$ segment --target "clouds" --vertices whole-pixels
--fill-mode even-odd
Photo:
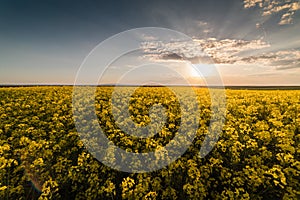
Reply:
[[[241,61],[236,63],[237,64],[255,64],[266,67],[270,67],[276,70],[282,70],[294,68],[299,68],[300,66],[300,51],[298,50],[282,50],[284,51],[268,52],[262,53],[257,55],[246,57],[241,59]]]
[[[213,30],[211,26],[207,21],[201,20],[196,20],[194,21],[196,26],[197,28],[198,26],[199,30],[201,30],[204,34],[208,34],[212,32],[213,32]]]
[[[264,48],[269,47],[269,45],[260,40],[251,40],[253,41],[229,39],[219,40],[212,38],[207,39],[195,39],[192,41],[177,41],[166,43],[160,41],[146,42],[142,43],[142,47],[144,54],[144,56],[158,61],[164,60],[177,61],[189,61],[193,63],[205,63],[228,64],[233,64],[243,59],[238,55],[238,54],[244,51],[261,49]]]
[[[202,50],[201,46],[198,44],[194,42],[188,41],[176,41],[165,43],[161,41],[152,41],[154,42],[148,41],[150,42],[143,42],[141,46],[141,49],[142,47],[144,53],[144,57],[150,58],[150,59],[158,61],[168,60],[173,61],[189,61],[193,63],[196,63],[198,59],[201,60],[205,59],[207,56]]]
[[[211,38],[207,39],[195,39],[192,41],[177,41],[166,43],[159,41],[145,42],[141,45],[144,53],[144,57],[151,59],[158,62],[166,61],[177,62],[181,62],[188,61],[192,63],[197,63],[204,64],[211,63],[218,64],[246,65],[256,65],[277,70],[296,68],[300,67],[300,50],[290,49],[291,50],[270,51],[270,45],[260,40],[242,40],[228,39],[218,40],[215,38]]]
[[[216,64],[233,64],[242,60],[242,58],[239,54],[246,51],[251,51],[266,48],[270,45],[266,43],[261,40],[250,40],[252,41],[244,40],[228,39],[218,40],[214,38],[208,38],[210,39],[193,40],[196,42],[200,45],[204,52],[211,57]]]
[[[279,22],[277,23],[280,25],[290,24],[293,23],[293,19],[294,15],[297,10],[300,10],[300,2],[297,0],[244,0],[244,8],[251,8],[257,6],[262,9],[262,16],[266,16],[274,14],[283,12],[283,13]]]
[[[205,26],[208,26],[208,22],[201,20],[197,20],[195,21],[196,23],[199,27]]]
[[[300,50],[286,50],[284,51],[280,51],[273,53],[275,55],[275,59],[273,59],[271,65],[275,65],[277,69],[285,69],[296,68],[300,68]]]

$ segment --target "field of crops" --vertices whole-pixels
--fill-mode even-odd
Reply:
[[[72,107],[72,98],[73,88],[67,86],[45,87],[32,87],[0,88],[0,199],[300,199],[300,90],[226,90],[227,103],[226,118],[220,138],[210,153],[203,158],[199,157],[199,150],[207,133],[211,117],[210,97],[206,88],[194,88],[198,98],[200,112],[196,134],[192,143],[182,156],[164,168],[146,173],[129,173],[113,169],[98,161],[88,150],[79,136],[74,121]],[[110,141],[128,152],[147,152],[154,151],[170,143],[182,126],[185,133],[190,134],[188,123],[181,118],[182,114],[177,97],[166,87],[141,87],[131,96],[128,108],[132,120],[142,128],[150,122],[150,107],[156,104],[163,106],[167,114],[166,121],[155,135],[149,138],[139,138],[129,135],[118,127],[113,116],[114,110],[110,109],[112,87],[99,87],[96,94],[95,107],[98,123]],[[126,124],[127,120],[120,115],[119,121]],[[125,159],[128,165],[135,164]]]

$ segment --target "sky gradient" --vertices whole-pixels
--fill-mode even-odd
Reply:
[[[189,1],[148,1],[144,0],[134,1],[61,1],[55,0],[47,1],[32,1],[13,0],[11,1],[0,1],[0,84],[73,84],[78,70],[84,59],[94,47],[104,40],[120,32],[139,27],[162,27],[181,32],[193,38],[193,42],[188,44],[180,42],[170,44],[166,43],[158,45],[159,40],[151,40],[143,43],[142,53],[137,56],[145,59],[150,59],[159,64],[166,63],[179,68],[187,63],[193,63],[195,59],[201,58],[198,47],[210,57],[221,75],[225,85],[300,85],[300,1],[229,0]],[[131,57],[127,56],[126,62],[121,60],[115,63],[107,73],[106,83],[113,83],[117,81],[113,73],[127,67]],[[187,75],[192,79],[196,79],[194,71],[189,69]],[[145,75],[141,71],[139,76],[141,80],[145,79]],[[203,66],[207,63],[200,61],[199,65]],[[171,54],[174,50],[177,54]]]

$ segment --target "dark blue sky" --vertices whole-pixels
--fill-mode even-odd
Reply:
[[[1,1],[0,11],[1,41],[19,42],[24,43],[28,42],[52,44],[86,42],[97,42],[119,32],[138,27],[149,26],[156,26],[174,29],[189,34],[198,34],[191,31],[192,27],[188,27],[190,20],[205,20],[213,21],[215,26],[222,26],[225,22],[229,29],[241,20],[245,20],[251,11],[243,10],[239,13],[232,13],[236,7],[242,6],[242,2],[230,1],[175,1],[148,1],[144,0],[130,1],[62,1],[55,0],[49,1],[21,1],[23,0],[16,1]],[[235,15],[239,17],[231,17]]]
[[[200,38],[234,39],[253,40],[263,37],[275,46],[284,43],[292,43],[299,38],[296,33],[299,29],[295,28],[298,22],[284,27],[278,25],[279,15],[266,20],[260,14],[261,10],[257,7],[245,9],[243,0],[216,1],[212,0],[204,1],[198,0],[186,1],[151,1],[147,0],[125,1],[83,1],[33,0],[14,0],[10,1],[0,1],[0,83],[72,83],[78,68],[84,58],[98,43],[115,34],[132,28],[153,26],[173,29],[184,33],[191,37]],[[257,23],[263,23],[263,27],[257,28]],[[299,48],[298,44],[292,48]]]

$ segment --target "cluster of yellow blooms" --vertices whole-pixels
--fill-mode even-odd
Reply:
[[[99,162],[85,147],[86,141],[81,140],[74,124],[72,98],[73,87],[47,87],[0,88],[0,199],[185,199],[300,199],[300,90],[226,90],[227,101],[226,120],[220,138],[210,153],[202,159],[198,154],[208,130],[212,111],[211,111],[209,91],[204,88],[192,88],[197,93],[200,114],[196,136],[187,151],[178,159],[162,169],[146,173],[127,173],[115,170]],[[95,96],[95,109],[99,124],[110,141],[128,152],[145,153],[157,150],[171,142],[180,129],[190,135],[189,125],[194,123],[192,119],[188,119],[182,123],[183,110],[177,96],[168,87],[140,87],[132,95],[128,104],[129,119],[120,114],[117,118],[113,114],[125,109],[122,100],[116,102],[115,107],[111,107],[111,98],[114,87],[98,87]],[[119,127],[131,127],[130,122],[134,122],[138,128],[147,126],[155,119],[165,120],[161,126],[150,126],[149,131],[157,131],[155,135],[145,138],[134,137]],[[158,118],[156,110],[164,107],[165,118]],[[184,95],[185,87],[177,88]],[[164,156],[168,159],[166,154],[159,154],[155,156]],[[188,92],[185,99],[190,101]]]

